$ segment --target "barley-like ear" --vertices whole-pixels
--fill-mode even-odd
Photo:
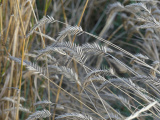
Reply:
[[[76,61],[81,63],[82,64],[86,63],[85,62],[86,57],[83,50],[81,46],[77,45],[74,43],[73,44],[70,42],[64,42],[57,44],[60,46],[58,47],[66,51],[69,51],[71,55],[70,56],[72,55],[73,59]]]
[[[49,16],[45,17],[47,16],[43,16],[43,17],[40,21],[39,20],[37,24],[35,24],[31,31],[26,35],[26,38],[30,36],[37,28],[45,24],[46,23],[51,23],[55,22],[54,18]]]
[[[101,75],[99,74],[104,74],[109,76],[113,76],[111,72],[109,71],[111,70],[104,69],[102,70],[96,70],[92,71],[86,75],[86,78],[85,76],[84,81],[88,81],[86,80],[92,77],[92,76]]]
[[[3,101],[8,101],[14,103],[15,103],[17,102],[13,99],[9,97],[4,97],[0,100]]]
[[[23,97],[20,97],[20,101],[25,102],[27,100]],[[12,96],[9,98],[15,98],[17,101],[17,97]]]
[[[36,53],[39,53],[39,55],[38,56],[36,54],[25,54],[26,56],[30,56],[31,57],[37,58],[38,60],[41,60],[43,61],[47,59],[40,56],[43,56],[43,50],[38,50],[38,51],[35,51]],[[46,54],[46,56],[48,58],[48,60],[51,60],[51,61],[56,62],[57,61],[55,57],[50,55],[50,54],[44,53],[44,54]],[[59,52],[60,50],[55,49],[55,51],[58,51],[58,53],[61,53]],[[41,51],[42,53],[39,53],[39,51]],[[63,51],[63,55],[65,52]],[[50,52],[50,51],[47,51]],[[38,57],[39,56],[39,57]]]
[[[107,80],[103,77],[101,76],[95,77],[97,76],[87,79],[86,80],[85,82],[84,80],[83,87],[84,87],[88,86],[91,82],[103,82]]]
[[[62,72],[61,73],[63,74],[72,81],[76,81],[81,87],[81,83],[78,79],[78,75],[74,72],[73,71],[73,70],[64,66],[60,67],[60,68]]]
[[[9,58],[14,61],[19,63],[20,65],[21,63],[21,58],[17,58],[10,55]],[[24,60],[23,63],[24,67],[25,66],[28,64],[30,64],[30,62]]]
[[[57,104],[53,103],[51,107],[55,108],[56,105],[56,110],[64,110],[65,109],[63,105],[59,104]]]
[[[107,101],[107,99],[113,101],[118,100],[122,102],[124,104],[130,108],[131,108],[131,106],[128,100],[122,96],[113,94],[106,92],[105,92],[104,96],[105,96]],[[104,97],[104,99],[105,99],[105,98]]]
[[[132,90],[136,89],[144,93],[148,93],[144,88],[140,87],[137,85],[133,83],[131,79],[127,79],[129,80],[128,86],[129,84],[130,89],[134,89]]]
[[[158,27],[157,24],[153,23],[146,23],[143,25],[141,25],[137,27],[142,29],[149,28],[154,28],[156,29],[160,28],[160,24]]]
[[[30,115],[29,116],[26,120],[34,120],[40,118],[46,118],[51,116],[51,113],[47,110],[43,109],[45,110],[40,111],[36,111],[36,112]]]
[[[151,28],[147,28],[145,32],[145,38],[148,38],[149,36],[153,36],[152,35],[154,32],[155,31]]]
[[[60,42],[62,43],[57,43],[47,47],[45,49],[41,50],[38,51],[39,55],[37,57],[38,59],[42,56],[50,53],[54,51],[55,51],[63,55],[69,55],[64,51],[70,52],[70,53],[69,57],[70,56],[76,61],[82,64],[84,64],[86,60],[86,57],[81,46],[79,46],[74,43],[73,44],[70,42]]]
[[[142,10],[143,10],[148,13],[151,14],[151,10],[148,9],[144,3],[133,3],[131,4],[125,6],[125,7],[127,10],[133,12],[131,13],[136,13],[141,11]]]
[[[82,33],[83,33],[83,31],[81,27],[75,26],[69,26],[71,25],[67,26],[64,30],[61,31],[56,39],[57,41],[61,41],[68,35],[76,35]]]
[[[28,109],[20,106],[19,105],[19,110],[23,112],[30,113],[32,112]],[[7,112],[8,111],[14,111],[18,108],[15,107],[13,107],[11,108],[3,110]]]
[[[107,70],[105,69],[103,70],[96,70],[92,71],[85,76],[83,80],[84,81],[83,86],[84,87],[81,92],[83,91],[86,86],[88,82],[92,82],[90,79],[93,77],[97,77],[98,76],[99,78],[100,74],[104,74],[108,76],[112,76],[113,74],[109,71],[111,70]],[[105,79],[105,78],[104,77],[104,79]]]
[[[158,87],[160,86],[159,82],[160,84],[160,80],[156,77],[148,76],[136,76],[138,77],[134,77],[130,78],[131,80],[137,82],[135,81],[140,81],[146,83],[152,84]]]
[[[33,71],[33,74],[43,75],[41,74],[45,75],[46,73],[45,69],[44,71],[43,68],[39,67],[36,63],[32,63],[29,65],[27,65],[27,69],[30,71]]]
[[[128,89],[132,89],[134,92],[135,88],[142,92],[147,93],[148,93],[146,90],[141,87],[140,87],[132,82],[132,79],[131,81],[132,78],[126,79],[128,78],[111,78],[113,79],[109,79],[108,81],[103,82],[100,86],[98,90],[99,91],[103,90],[104,88],[112,85],[113,84],[117,86],[121,86]]]
[[[150,109],[150,108],[154,106],[159,102],[156,101],[149,104],[149,105],[143,108],[130,116],[125,119],[126,120],[131,120],[140,116],[141,113],[146,111]]]
[[[101,84],[99,88],[98,87],[98,91],[100,91],[104,89],[105,87],[109,87],[111,84],[109,83],[112,83],[117,86],[119,86],[124,85],[123,81],[119,80],[121,79],[115,78],[109,78],[111,79],[107,80]],[[124,81],[128,81],[128,80],[124,78],[120,78],[124,80]]]
[[[28,61],[24,60],[23,62],[23,66],[27,66],[26,67],[29,71],[33,71],[33,74],[36,74],[43,75],[41,74],[45,75],[45,71],[40,67],[36,64],[34,63],[32,63]],[[21,60],[22,59],[11,56],[8,56],[10,57],[10,59],[14,60],[14,61],[19,63],[20,64],[21,64]]]
[[[52,68],[56,70],[57,70],[58,74],[62,74],[71,81],[73,82],[77,82],[81,87],[81,82],[79,81],[78,76],[74,71],[73,73],[73,70],[64,66],[59,67],[57,66],[52,65],[47,67]]]
[[[34,106],[41,105],[45,105],[43,106],[50,105],[52,104],[52,102],[47,100],[42,100],[44,101],[39,101],[35,103],[34,102]]]
[[[54,51],[59,53],[63,55],[66,55],[66,52],[62,50],[62,49],[57,46],[52,47],[54,46],[49,46],[45,48],[46,49],[40,50],[38,51],[39,55],[38,54],[36,58],[38,59],[43,56],[46,55],[48,55]]]
[[[67,113],[63,115],[60,115],[54,119],[63,119],[67,118],[72,119],[85,120],[93,120],[92,117],[88,116],[89,115],[85,115],[78,113]]]
[[[110,53],[114,52],[113,51],[113,50],[105,46],[100,46],[99,44],[95,43],[91,44],[87,43],[88,44],[84,44],[82,47],[83,51],[86,52],[93,52],[95,54],[99,54],[97,55],[104,53],[104,54],[109,52]]]

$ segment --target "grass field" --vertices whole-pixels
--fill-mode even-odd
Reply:
[[[81,0],[0,0],[0,91],[0,120],[55,120],[59,119],[66,120],[154,120],[160,120],[160,58],[160,1],[156,0]]]

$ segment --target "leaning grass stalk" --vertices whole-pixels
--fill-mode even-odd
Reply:
[[[125,119],[126,120],[131,120],[135,118],[139,117],[139,115],[143,112],[147,111],[148,110],[152,107],[156,105],[158,102],[156,101],[152,103],[138,111],[132,115]]]
[[[42,40],[43,50],[45,48],[45,39],[42,37],[42,34],[40,28],[38,27],[38,29],[40,33],[41,39]],[[36,15],[35,15],[35,12],[34,12],[33,6],[32,6],[31,1],[29,1],[30,5],[32,9],[33,14],[37,24],[38,21],[37,21]],[[48,88],[48,101],[50,101],[50,84],[48,80],[48,87],[47,88]],[[47,68],[47,76],[49,76],[49,72],[48,71],[47,57],[45,63],[46,63],[46,68]],[[49,111],[50,111],[50,105],[48,106],[49,107]],[[46,4],[48,3],[46,2]],[[47,11],[45,13],[46,14]],[[27,45],[29,44],[27,43]],[[45,26],[44,26],[45,29]],[[27,49],[27,47],[26,48]],[[46,6],[47,7],[47,6]],[[46,9],[47,10],[47,9]],[[44,31],[45,32],[45,31]],[[50,119],[50,118],[49,119]]]
[[[50,83],[48,79],[48,101],[50,101]],[[49,78],[49,74],[47,61],[47,56],[46,58],[46,62],[45,60],[47,71],[47,75]],[[50,105],[48,105],[49,110],[50,112]],[[50,120],[51,120],[50,116],[49,119]]]
[[[85,11],[88,4],[89,0],[87,0],[83,9],[82,14],[81,12],[81,17],[80,18],[77,26],[79,27],[83,17]],[[74,67],[77,74],[78,76],[78,73],[77,64],[75,60],[73,60],[74,64]],[[72,41],[72,46],[75,40],[76,36],[75,34]],[[78,83],[77,85],[79,93],[80,93],[81,89],[80,91],[80,87]],[[80,95],[80,99],[81,101],[81,97]],[[81,108],[82,110],[82,106],[81,104]]]
[[[56,98],[54,109],[52,120],[54,120],[55,119],[56,107],[57,104],[59,99],[59,95],[61,91],[61,89],[60,89],[62,85],[64,75],[61,75],[61,77],[58,89],[57,93]],[[67,67],[70,65],[71,61],[72,60],[70,60],[67,65]]]
[[[45,4],[45,10],[44,13],[46,16],[47,10],[48,10],[49,6],[51,4],[52,0],[51,0],[48,2],[48,0],[46,1],[46,4]],[[47,3],[49,3],[47,4]]]
[[[66,27],[68,23],[65,11],[63,1],[62,0],[60,1],[62,6],[63,15],[66,25]],[[71,36],[69,34],[68,37],[69,41],[71,41]]]
[[[1,41],[3,41],[3,20],[2,9],[2,5],[0,5],[0,29],[1,37]]]
[[[88,4],[89,0],[87,0],[84,7],[80,18],[78,24],[79,27],[82,20],[84,13]],[[72,41],[72,45],[73,44],[76,36],[75,34]]]
[[[64,5],[62,0],[60,0],[62,6],[63,16],[66,24],[68,24],[66,14],[64,9]]]
[[[12,47],[12,43],[13,43],[14,39],[11,39],[10,44],[9,43],[8,50],[8,51],[6,46],[7,44],[6,43],[7,42],[7,38],[8,38],[8,33],[10,29],[14,27],[11,24],[14,24],[14,22],[13,22],[13,15],[10,16],[10,19],[8,25],[7,31],[5,37],[3,46],[4,45],[4,49],[5,49],[6,53],[10,53]],[[8,61],[6,61],[4,62],[4,67],[3,67],[3,70],[2,73],[5,73],[6,69],[7,69],[7,63],[8,63]],[[10,4],[12,4],[12,2],[10,1],[11,3]],[[6,55],[8,57],[8,54]],[[14,32],[16,31],[14,30]],[[15,34],[15,33],[12,33]],[[11,34],[11,33],[10,33]],[[13,35],[14,36],[14,35]],[[0,82],[1,82],[1,81]]]
[[[1,43],[5,42],[3,40],[3,21],[2,8],[3,10],[2,5],[0,5],[0,27],[1,39]],[[0,64],[0,76],[1,76],[2,72],[1,74],[1,70],[2,64]],[[1,63],[3,58],[0,58],[0,63]],[[0,77],[0,81],[1,81],[1,77]]]
[[[61,75],[61,77],[58,89],[56,97],[56,101],[55,102],[56,104],[55,105],[53,114],[52,119],[53,120],[55,119],[56,107],[57,102],[58,104],[59,96],[61,89],[60,89],[62,85],[64,75]]]
[[[31,1],[29,1],[33,14],[37,25],[38,21],[35,14]],[[43,49],[44,47],[45,49],[45,41],[42,36],[41,33],[41,31],[39,27],[38,26],[38,30],[39,30],[42,42]]]
[[[21,61],[23,61],[24,57],[24,53],[25,43],[25,33],[23,23],[20,9],[18,0],[16,0],[16,5],[17,3],[19,17],[21,25],[23,37],[23,41],[22,52],[22,56]],[[20,75],[19,86],[19,90],[20,90],[18,95],[17,106],[16,116],[16,120],[19,120],[19,107],[20,99],[21,89],[22,77],[23,63],[23,62],[21,62],[21,66]]]
[[[8,25],[7,31],[5,37],[4,42],[4,46],[6,44],[8,35],[10,28],[11,23],[13,18],[13,15],[11,15],[10,18]]]
[[[34,6],[35,2],[35,0],[33,0],[31,4],[30,3],[31,9],[28,13],[27,15],[29,19],[26,20],[26,23],[24,28],[26,33],[26,29],[27,30],[30,20],[32,11],[33,11],[34,18],[35,16],[33,8],[32,10],[33,7],[31,6]],[[30,45],[28,48],[29,39],[26,41],[26,50],[27,48],[29,52],[31,47]],[[42,34],[40,31],[40,36]],[[31,41],[30,43],[32,43]],[[30,2],[30,1],[29,0],[29,2]],[[36,18],[35,19],[36,21]],[[41,36],[41,38],[42,38],[42,37]],[[33,40],[32,39],[32,41],[33,41]],[[43,42],[43,41],[42,40],[42,42]]]
[[[30,88],[31,98],[33,102],[34,100],[34,95],[32,87],[32,82],[31,77],[29,78],[30,82]],[[32,111],[35,112],[35,109],[32,103]]]
[[[32,5],[30,10],[28,11],[26,16],[27,16],[28,19],[25,21],[26,23],[24,27],[25,31],[26,32],[29,25],[30,21],[33,21],[29,18],[31,18],[33,8],[32,10],[32,6],[34,6],[35,2],[35,0],[32,0],[31,4],[29,5]],[[29,0],[28,2],[30,2]],[[33,14],[34,14],[34,13],[33,12]]]
[[[19,19],[17,22],[15,31],[13,41],[13,45],[12,56],[15,56],[16,52],[16,50],[17,46],[16,48],[18,41],[17,43],[18,39],[19,25]],[[12,61],[11,64],[11,73],[10,78],[9,87],[12,87],[13,76],[14,68],[14,61]],[[11,91],[10,89],[8,92],[8,97],[10,97]],[[9,102],[7,102],[7,109],[9,109]],[[6,116],[6,120],[8,117],[9,116]]]
[[[44,50],[45,47],[45,40],[42,36],[42,34],[40,29],[38,26],[38,30],[39,30],[42,42],[42,46]],[[29,2],[32,9],[33,14],[37,24],[37,21],[38,23],[34,10],[32,5],[30,0]],[[48,80],[48,88],[47,86],[48,90],[48,101],[50,101],[50,84]],[[45,61],[47,72],[47,76],[49,76],[48,67],[47,61],[47,57],[46,56],[46,61]],[[45,10],[45,14],[46,14],[47,10],[45,7],[46,12]],[[50,110],[50,105],[48,106],[49,108],[49,112]],[[45,34],[45,30],[44,28],[44,32]],[[46,3],[47,5],[47,2]],[[46,5],[46,7],[47,7],[47,6]],[[44,27],[45,29],[45,26]],[[50,118],[49,117],[49,119],[50,119]]]
[[[8,6],[7,8],[8,4],[8,1],[10,0],[5,0],[6,4],[5,2],[5,11],[3,12],[5,16],[3,20],[7,23],[4,23],[5,26],[8,24],[6,19],[7,17],[7,10]]]
[[[48,8],[52,0],[49,1],[49,3],[48,3],[48,0],[46,1],[46,5],[45,5],[45,11],[44,11],[44,14],[46,16],[46,13],[47,13]],[[50,101],[50,83],[48,79],[48,101]],[[48,61],[46,56],[46,61],[45,61],[45,64],[46,64],[46,69],[47,69],[47,77],[49,77],[49,72],[48,72],[48,64],[47,64],[48,62],[47,62]],[[45,38],[43,38],[44,44],[43,48],[45,48]],[[43,32],[45,34],[45,24],[44,24],[44,29]],[[48,105],[48,107],[50,112],[50,105]],[[51,120],[51,117],[49,117],[49,120]],[[42,37],[42,35],[41,36]],[[48,4],[47,3],[48,3]]]
[[[112,120],[108,111],[104,103],[104,101],[100,96],[97,90],[96,89],[95,85],[94,85],[92,81],[91,83],[97,94],[97,95],[101,102],[107,114],[111,120]]]
[[[121,25],[109,36],[108,40],[111,40],[112,37],[124,26],[122,25]]]

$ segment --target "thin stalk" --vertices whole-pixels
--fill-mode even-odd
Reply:
[[[84,13],[88,4],[89,0],[87,0],[83,9],[82,14],[81,12],[81,17],[80,18],[77,26],[80,26],[80,24],[82,20]],[[78,76],[78,73],[77,64],[75,60],[73,60],[75,70]],[[75,34],[72,41],[72,46],[75,40],[76,36]],[[77,86],[79,93],[80,93],[81,89],[80,91],[80,87],[78,83]],[[81,101],[81,97],[80,95],[80,99]],[[81,107],[82,109],[82,104]]]
[[[17,46],[16,48],[18,41],[17,43],[18,38],[19,26],[19,21],[18,19],[16,26],[13,40],[13,46],[12,50],[13,48],[12,52],[12,56],[15,56],[17,48]],[[14,64],[15,66],[14,61],[12,61],[11,64],[11,72],[9,84],[9,87],[12,87],[13,77],[14,73],[13,75],[14,69]],[[8,92],[8,96],[9,98],[11,94],[11,90],[9,90]],[[9,102],[7,102],[7,110],[9,107]],[[6,116],[6,120],[8,117],[9,116]]]
[[[3,21],[2,8],[3,10],[2,5],[0,5],[0,27],[1,39],[1,43],[5,42],[3,40]],[[2,64],[0,64],[0,81],[1,83],[1,77],[2,79],[1,75],[2,77],[1,73],[2,75],[1,70]],[[4,58],[0,58],[0,63],[2,63],[2,59]]]
[[[45,11],[44,11],[44,14],[46,16],[47,10],[48,10],[48,8],[52,0],[49,1],[49,3],[48,3],[48,0],[46,1],[46,4],[45,4]],[[50,101],[50,83],[48,79],[48,85],[47,86],[48,86],[48,101]],[[47,57],[46,58],[45,64],[46,64],[46,69],[47,69],[47,77],[49,77],[49,72],[48,72],[48,64],[47,63],[48,60],[47,60]],[[45,38],[43,38],[44,44],[43,48],[45,48]],[[45,34],[45,24],[44,24],[44,29],[43,29],[43,32]],[[48,105],[48,107],[50,112],[50,105]],[[49,117],[49,120],[51,120],[51,118]],[[48,4],[47,3],[48,3]],[[41,35],[42,36],[42,35]]]
[[[19,107],[20,99],[21,89],[22,77],[23,63],[22,61],[24,60],[24,55],[25,41],[25,33],[23,23],[20,9],[18,0],[16,0],[17,5],[18,9],[19,17],[22,29],[23,39],[22,52],[21,65],[20,75],[19,86],[19,90],[20,90],[18,95],[17,104],[16,118],[16,120],[19,120]]]

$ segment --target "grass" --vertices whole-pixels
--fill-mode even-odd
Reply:
[[[71,0],[49,0],[39,2],[34,0],[23,1],[13,0],[14,1],[5,0],[0,2],[0,33],[1,37],[0,46],[0,73],[0,119],[13,120],[25,120],[44,119],[48,120],[65,119],[70,119],[95,120],[99,119],[108,120],[153,120],[160,119],[159,113],[160,109],[160,97],[159,82],[160,75],[159,67],[160,63],[159,59],[160,17],[160,3],[157,1],[132,1],[124,0],[111,2],[107,0],[98,1],[80,0],[75,1]]]

